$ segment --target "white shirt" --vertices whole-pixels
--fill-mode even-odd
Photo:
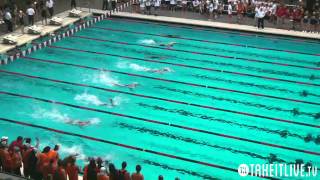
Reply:
[[[46,7],[51,8],[52,8],[54,4],[53,0],[48,0],[50,1],[46,1]]]
[[[30,8],[27,9],[26,14],[30,16],[34,15],[35,14],[35,10],[34,9],[30,7]]]
[[[230,3],[228,6],[228,14],[231,15],[232,13],[232,5]]]
[[[10,21],[12,18],[11,13],[8,11],[6,12],[4,17],[6,18],[4,19]]]
[[[263,9],[264,8],[261,8],[257,11],[256,16],[259,18],[263,18],[264,17],[266,13]]]
[[[213,12],[213,7],[214,7],[213,3],[210,3],[209,8],[209,12]]]
[[[154,3],[155,7],[160,7],[161,1],[162,0],[155,0],[155,5]]]

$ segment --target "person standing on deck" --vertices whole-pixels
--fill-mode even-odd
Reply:
[[[12,17],[11,12],[7,9],[4,15],[4,20],[7,26],[8,33],[9,32],[13,32],[13,28]]]
[[[28,25],[34,25],[34,18],[35,12],[34,8],[30,6],[27,10],[26,13],[28,16]]]
[[[258,23],[258,29],[264,29],[264,18],[266,13],[264,9],[262,8],[264,7],[260,7],[257,12],[256,15],[257,13]]]
[[[47,25],[47,10],[43,3],[40,3],[41,15],[42,26],[43,25],[45,25],[43,24]]]
[[[103,0],[102,10],[108,10],[108,0]]]
[[[47,0],[46,2],[46,6],[48,10],[50,17],[51,18],[53,16],[54,12],[54,1],[52,0]]]
[[[71,9],[76,9],[76,0],[71,0]]]

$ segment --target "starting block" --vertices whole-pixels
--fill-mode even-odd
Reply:
[[[17,44],[17,39],[18,37],[14,35],[8,35],[3,38],[3,43],[12,45]]]

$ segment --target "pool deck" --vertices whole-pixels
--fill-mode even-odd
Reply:
[[[92,9],[90,11],[86,8],[81,8],[82,12],[78,18],[70,17],[68,17],[69,11],[69,10],[55,15],[55,17],[59,17],[62,18],[62,25],[42,25],[41,21],[36,22],[35,25],[36,25],[42,28],[41,34],[39,35],[35,35],[24,33],[23,35],[20,28],[11,33],[5,34],[1,36],[0,37],[1,41],[5,36],[11,35],[14,35],[18,37],[17,40],[17,44],[13,45],[10,45],[1,43],[0,46],[0,54],[2,54],[14,49],[19,46],[21,46],[32,41],[41,37],[47,35],[60,29],[76,22],[81,19],[86,17],[92,15],[93,11],[95,13],[99,13],[101,14],[102,12]],[[26,28],[25,26],[25,32],[26,30],[27,26]]]
[[[171,17],[160,16],[148,15],[134,13],[124,12],[118,12],[114,14],[111,15],[117,17],[133,18],[145,20],[157,21],[162,22],[177,23],[181,24],[192,25],[208,27],[219,28],[233,30],[237,30],[249,32],[258,33],[277,35],[296,37],[303,38],[316,39],[320,40],[320,34],[312,33],[307,33],[305,32],[280,29],[272,28],[268,28],[268,27],[262,30],[256,28],[256,27],[252,26],[235,24],[218,22],[208,21],[190,19]]]

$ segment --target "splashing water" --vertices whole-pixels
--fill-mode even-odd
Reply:
[[[148,45],[156,45],[157,43],[152,39],[142,39],[144,40],[139,40],[138,43]]]
[[[50,119],[54,121],[76,125],[80,122],[82,122],[82,120],[81,120],[70,118],[68,114],[62,113],[56,109],[53,109],[50,111],[43,109],[37,109],[31,116],[36,119]],[[100,123],[102,121],[98,118],[90,118],[83,122],[87,122],[88,125],[96,125]]]
[[[152,70],[152,69],[145,66],[141,66],[141,65],[135,63],[119,62],[117,65],[118,68],[126,69],[130,69],[138,71],[148,71]]]
[[[109,73],[107,72],[101,71],[103,72],[101,72],[98,74],[94,75],[93,80],[94,83],[97,83],[109,86],[114,86],[115,84],[119,84],[119,81],[111,77]]]
[[[122,104],[123,102],[127,102],[128,100],[127,99],[123,99],[123,98],[119,96],[114,96],[116,97],[112,98],[113,102],[113,105],[118,106]]]
[[[97,96],[90,94],[89,95],[86,91],[85,93],[79,94],[75,96],[74,100],[79,101],[82,103],[87,104],[85,105],[91,104],[99,106],[103,104],[104,104]]]
[[[61,144],[60,147],[59,153],[64,157],[65,157],[69,155],[73,155],[77,154],[77,159],[80,160],[84,160],[86,159],[86,155],[84,154],[82,146],[77,145],[69,146]]]

